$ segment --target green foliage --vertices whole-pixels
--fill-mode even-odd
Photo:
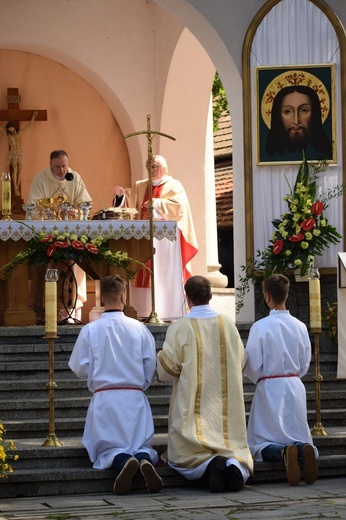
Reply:
[[[338,342],[338,305],[336,301],[331,304],[327,303],[328,307],[324,315],[324,321],[327,327],[327,331],[328,335],[337,346]]]
[[[221,80],[217,72],[216,73],[214,79],[212,90],[213,106],[213,129],[215,133],[218,129],[218,125],[221,115],[225,112],[229,113],[229,107],[225,91],[222,84]]]

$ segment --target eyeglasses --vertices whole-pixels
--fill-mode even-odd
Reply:
[[[152,164],[151,167],[151,169],[159,169],[160,167],[160,165],[154,164]],[[148,164],[145,166],[148,167]]]

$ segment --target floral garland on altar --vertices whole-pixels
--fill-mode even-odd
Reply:
[[[38,232],[33,228],[24,223],[21,223],[31,229],[33,236],[28,243],[28,248],[19,253],[9,262],[0,268],[4,273],[5,280],[9,279],[17,268],[22,264],[27,261],[29,265],[37,264],[46,265],[58,264],[58,262],[72,260],[79,264],[85,261],[98,263],[104,261],[114,269],[118,269],[123,268],[126,274],[129,278],[133,278],[134,274],[130,267],[132,263],[145,267],[143,263],[128,256],[127,252],[119,251],[112,252],[108,246],[108,241],[114,237],[110,236],[99,236],[91,238],[84,234],[79,235],[72,233],[56,231],[48,232]]]
[[[262,251],[258,250],[255,259],[249,258],[246,266],[240,266],[246,275],[239,277],[240,284],[236,289],[238,299],[236,307],[237,313],[243,306],[243,298],[249,290],[249,282],[254,280],[260,274],[264,279],[274,273],[291,273],[298,269],[300,276],[305,276],[311,266],[311,259],[315,256],[322,256],[324,250],[332,244],[338,244],[342,237],[324,215],[324,211],[328,206],[328,200],[343,194],[344,186],[340,184],[325,194],[317,195],[316,182],[318,178],[318,173],[324,170],[324,163],[309,166],[303,153],[303,161],[299,169],[293,189],[288,182],[289,192],[284,198],[288,206],[288,211],[282,214],[280,219],[271,221],[275,229],[271,237],[269,245]]]

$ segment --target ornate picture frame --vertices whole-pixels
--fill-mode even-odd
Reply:
[[[336,139],[335,92],[335,64],[321,64],[317,65],[306,65],[271,67],[256,67],[255,72],[256,112],[257,131],[256,148],[256,165],[297,164],[302,161],[302,149],[308,161],[324,161],[335,164],[337,160]]]

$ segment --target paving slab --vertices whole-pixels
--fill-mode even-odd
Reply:
[[[246,487],[238,493],[228,493],[212,494],[207,489],[191,488],[164,488],[160,493],[152,494],[142,491],[135,491],[123,496],[117,496],[112,493],[104,494],[49,496],[8,499],[0,499],[0,520],[115,520],[192,520],[242,520],[321,519],[327,518],[346,519],[346,475],[345,477],[322,479],[309,486],[304,483],[293,487],[284,482],[267,483],[262,481]]]

